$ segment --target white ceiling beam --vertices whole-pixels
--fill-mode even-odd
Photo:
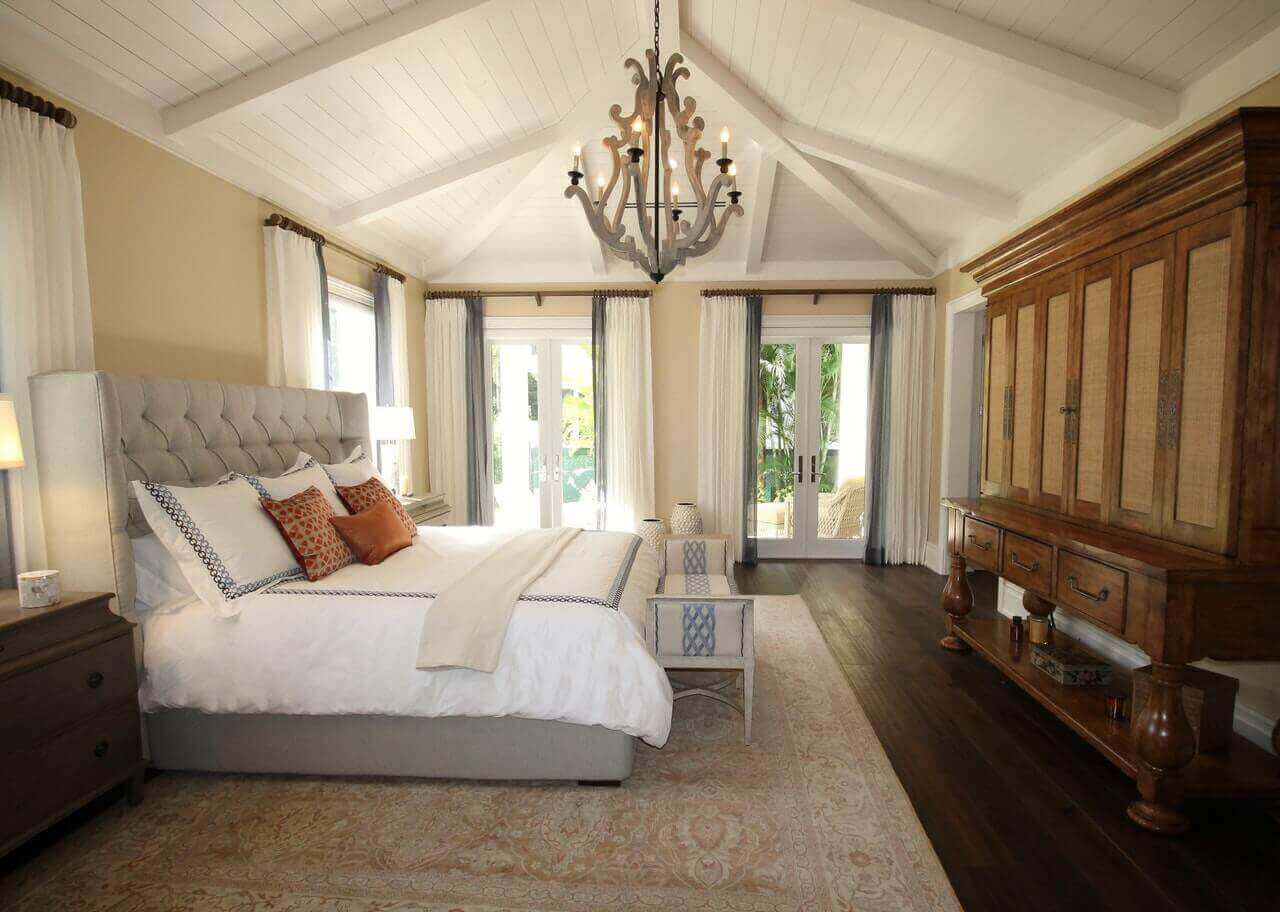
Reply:
[[[299,82],[376,51],[483,5],[489,0],[424,0],[415,5],[347,32],[164,110],[162,116],[165,135],[173,136],[204,126],[247,106],[257,104]]]
[[[789,121],[783,124],[782,135],[804,152],[854,171],[870,172],[904,186],[951,199],[980,214],[1004,221],[1013,219],[1017,213],[1017,198],[991,189],[979,183],[954,175],[809,127]]]
[[[464,260],[490,236],[507,219],[518,204],[527,200],[532,189],[531,181],[541,175],[543,163],[561,152],[555,147],[531,150],[513,162],[512,173],[495,192],[496,197],[487,204],[482,214],[456,234],[434,255],[428,255],[427,269],[430,277],[434,279],[445,275]]]
[[[1148,81],[1102,65],[1060,49],[923,0],[817,0],[820,8],[857,19],[874,27],[941,50],[1039,86],[1157,128],[1168,125],[1179,115],[1179,94]]]
[[[744,270],[747,275],[757,274],[761,271],[768,224],[776,180],[777,158],[766,151],[761,157],[757,170],[754,192],[748,197],[749,235]]]
[[[604,243],[592,232],[589,221],[584,217],[578,219],[576,210],[574,216],[579,225],[587,251],[592,273],[599,277],[607,275],[608,267],[608,260],[611,255],[607,252]],[[593,192],[593,171],[584,154],[581,167],[584,176],[583,180],[586,191],[590,196]]]
[[[894,216],[836,166],[802,152],[784,136],[785,122],[771,107],[689,34],[682,35],[682,49],[687,59],[737,106],[745,119],[746,133],[752,136],[789,171],[816,192],[825,201],[843,214],[885,250],[918,275],[929,276],[935,274],[936,256]]]

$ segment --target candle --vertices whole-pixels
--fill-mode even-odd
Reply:
[[[602,175],[598,175],[596,182],[597,190],[596,202],[597,204],[602,200],[605,184],[605,179]]]
[[[674,204],[678,205],[679,201],[679,186],[677,182],[673,181],[672,184],[672,199]]]
[[[632,123],[632,128],[634,135],[634,144],[639,145],[643,128],[643,121],[638,115]]]
[[[726,127],[721,130],[720,138],[722,149],[721,154],[721,158],[728,159],[728,144],[730,137],[730,130]]]
[[[729,165],[728,173],[731,179],[731,189],[736,190],[737,188],[737,179],[736,181],[737,172],[736,163]]]
[[[573,151],[573,171],[580,171],[581,157],[581,148],[580,144],[575,144]]]

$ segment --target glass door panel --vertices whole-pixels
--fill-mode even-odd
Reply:
[[[767,556],[791,556],[795,555],[795,500],[796,482],[803,469],[798,462],[803,456],[796,451],[797,413],[797,344],[792,342],[762,343],[759,366],[759,417],[757,426],[756,535],[761,543],[761,552]]]
[[[539,345],[526,343],[497,344],[491,346],[490,392],[494,522],[495,526],[513,528],[535,528],[542,525],[543,508],[542,501],[542,452],[539,423]]]
[[[590,342],[558,342],[558,363],[560,403],[560,422],[554,447],[559,453],[554,471],[559,480],[559,500],[560,514],[557,525],[594,529],[599,525],[600,507],[596,483],[593,366]]]
[[[760,555],[766,557],[861,557],[866,490],[865,475],[868,406],[869,344],[863,339],[833,339],[829,337],[763,341],[760,362],[760,414],[757,436],[756,528]]]

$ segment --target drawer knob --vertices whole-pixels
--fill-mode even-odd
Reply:
[[[1099,603],[1107,601],[1109,593],[1108,588],[1102,588],[1097,594],[1091,593],[1079,587],[1075,576],[1068,576],[1067,580],[1069,588],[1078,595],[1088,600]]]
[[[972,533],[968,535],[968,540],[981,550],[985,551],[989,551],[992,546],[990,542],[981,542],[976,535]]]
[[[87,686],[91,689],[95,689],[101,686],[104,682],[104,676],[101,672],[95,671],[88,675],[86,680]]]
[[[110,746],[110,742],[107,738],[100,741],[94,746],[93,753],[95,757],[100,758],[104,756],[108,753]]]
[[[1016,551],[1012,551],[1010,555],[1010,560],[1013,565],[1026,572],[1031,573],[1038,571],[1040,565],[1038,560],[1034,560],[1029,564],[1024,563],[1019,560]]]

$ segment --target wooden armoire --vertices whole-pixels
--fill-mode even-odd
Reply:
[[[987,336],[979,498],[946,500],[951,570],[942,599],[950,625],[942,646],[963,653],[975,648],[1137,781],[1140,797],[1129,806],[1130,819],[1153,832],[1178,833],[1188,825],[1179,807],[1185,795],[1246,796],[1280,794],[1280,761],[1238,736],[1224,754],[1199,754],[1184,710],[1182,686],[1185,664],[1207,657],[1225,660],[1280,660],[1280,107],[1236,111],[965,264],[987,297]],[[1027,664],[1029,648],[1010,643],[1007,621],[968,618],[973,598],[964,573],[970,564],[996,572],[1025,589],[1024,606],[1032,616],[1050,616],[1058,608],[1142,648],[1152,659],[1152,697],[1132,721],[1109,720],[1099,689],[1061,687]],[[1280,724],[1272,738],[1280,753]]]

